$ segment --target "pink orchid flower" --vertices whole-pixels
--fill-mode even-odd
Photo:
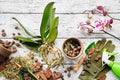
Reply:
[[[105,27],[106,28],[111,28],[111,25],[109,25],[113,23],[113,19],[108,19],[110,20],[106,19],[101,20],[103,19],[98,19],[100,20],[96,20],[95,23],[96,26],[95,26],[98,30],[103,31]]]
[[[87,33],[89,34],[93,32],[93,29],[87,27],[86,30],[87,28]]]
[[[103,11],[103,8],[105,7],[101,6],[97,6],[97,9]]]
[[[86,24],[89,24],[87,25],[91,24],[90,20],[88,20],[90,19],[86,20]]]
[[[78,26],[78,29],[83,30],[84,30],[85,24],[82,22],[80,22]]]
[[[97,6],[97,8],[98,12],[102,13],[105,17],[107,15],[107,11],[106,7],[102,6]]]
[[[78,25],[78,29],[82,30],[83,31],[88,33],[89,34],[93,32],[93,30],[92,29],[87,27],[86,24],[89,23],[90,25],[90,21],[88,19],[87,21],[89,22],[87,22],[83,23],[85,22],[80,22],[79,27]]]

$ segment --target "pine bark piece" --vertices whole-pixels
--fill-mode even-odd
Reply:
[[[63,78],[61,77],[63,76],[62,73],[58,72],[54,72],[54,75],[55,79]]]
[[[46,69],[45,71],[44,69],[44,73],[46,77],[46,78],[50,78],[52,75],[52,71],[50,69]]]
[[[106,75],[104,74],[100,76],[99,79],[100,80],[105,80],[106,79]]]
[[[43,80],[47,80],[47,79],[44,73],[44,70],[42,70],[37,73],[36,74],[37,77]]]

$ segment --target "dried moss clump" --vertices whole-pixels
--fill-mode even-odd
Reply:
[[[14,63],[17,63],[23,67],[23,66],[29,68],[31,70],[32,70],[33,64],[33,60],[28,57],[22,57],[21,56],[12,58],[11,59],[9,64],[4,67],[6,67],[2,72],[4,76],[7,80],[13,80],[14,79],[19,80],[18,71],[19,73],[20,68],[21,67],[19,67]]]

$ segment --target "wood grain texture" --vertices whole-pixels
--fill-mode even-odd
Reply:
[[[30,32],[34,34],[39,35],[40,31],[39,32],[40,23],[42,18],[42,14],[0,14],[0,29],[4,28],[4,29],[8,30],[6,31],[7,33],[7,38],[11,38],[12,36],[12,34],[13,32],[17,34],[19,32],[23,35],[27,36],[25,34],[20,27],[16,21],[11,18],[14,17],[18,18],[18,19]],[[91,38],[106,37],[112,37],[108,35],[103,33],[104,32],[102,32],[95,30],[95,33],[90,35],[87,34],[82,32],[77,28],[79,24],[81,21],[85,21],[86,19],[86,14],[73,14],[75,15],[71,14],[58,14],[55,16],[59,16],[60,20],[59,21],[58,31],[59,29],[58,38],[78,37],[83,38]],[[108,32],[113,34],[119,37],[120,37],[120,32],[119,34],[120,28],[118,28],[119,26],[119,21],[114,21],[113,25],[112,23],[112,27],[113,27],[111,31],[109,30],[107,30]],[[118,18],[120,18],[120,14],[112,14],[111,16]],[[94,20],[95,20],[99,19],[101,16],[100,17],[96,16],[95,15]],[[17,26],[21,29],[18,30],[15,30],[14,27]],[[101,34],[98,34],[99,33]]]
[[[81,13],[85,10],[87,9],[91,9],[98,5],[103,5],[109,8],[109,12],[114,13],[119,13],[120,11],[120,4],[119,0],[83,0],[85,1],[81,0],[0,0],[0,13],[19,13],[17,14],[26,13],[42,13],[44,8],[47,3],[52,1],[56,2],[55,5],[55,6],[57,9],[57,13]]]
[[[119,41],[112,37],[108,35],[101,32],[99,32],[95,30],[95,33],[91,35],[88,35],[77,30],[77,26],[78,26],[80,21],[85,21],[86,19],[86,14],[81,13],[85,10],[90,9],[88,10],[95,8],[95,6],[102,5],[107,7],[111,16],[118,18],[120,18],[120,0],[0,0],[0,39],[7,40],[12,40],[12,33],[18,34],[16,33],[20,32],[23,36],[28,36],[22,31],[21,27],[19,30],[15,30],[14,27],[16,26],[20,27],[19,26],[16,21],[13,20],[12,17],[15,17],[19,19],[22,23],[30,32],[34,34],[39,35],[39,28],[42,17],[43,10],[46,4],[52,1],[56,2],[55,3],[54,7],[56,7],[56,15],[60,17],[59,25],[58,29],[59,29],[58,37],[56,41],[55,42],[58,47],[62,50],[62,45],[65,40],[66,39],[70,37],[74,37],[78,38],[83,42],[84,46],[85,49],[89,43],[93,41],[96,41],[102,38],[102,37],[106,37],[108,39],[112,40],[115,45],[116,45],[116,50],[114,50],[120,52],[120,41]],[[71,77],[69,78],[68,79],[67,74],[64,73],[64,71],[66,68],[66,67],[75,65],[78,60],[79,59],[73,60],[67,59],[66,56],[64,61],[65,65],[65,68],[60,67],[60,68],[54,70],[59,71],[60,71],[64,74],[65,80],[79,80],[78,77],[78,76],[81,72],[83,67],[82,65],[77,73],[73,72],[71,72]],[[111,31],[107,31],[109,32],[119,37],[120,37],[120,30],[119,26],[120,22],[118,21],[114,21],[114,22],[112,25],[113,27]],[[21,55],[22,56],[26,55],[29,51],[25,46],[21,45],[22,46],[18,48],[18,52],[14,54],[10,55],[13,56],[17,56]],[[113,73],[112,71],[111,71],[107,73],[107,79],[105,80],[119,80]],[[6,37],[2,37],[1,34],[1,30],[4,29],[6,30],[7,35]],[[117,55],[116,56],[116,61],[120,61],[120,54],[119,54]],[[95,15],[94,20],[101,18],[101,16],[96,16]],[[0,80],[4,80],[5,79],[1,77]],[[46,66],[44,62],[41,62],[45,65],[43,66]],[[38,58],[41,60],[41,59],[39,56]]]

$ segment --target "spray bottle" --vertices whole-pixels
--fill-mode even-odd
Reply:
[[[113,52],[111,53],[106,51],[106,49],[103,50],[103,52],[102,61],[103,67],[106,63],[119,78],[120,76],[120,62],[110,61],[109,59],[110,57],[115,55],[119,53],[115,52]]]

